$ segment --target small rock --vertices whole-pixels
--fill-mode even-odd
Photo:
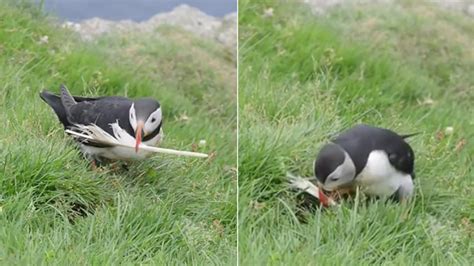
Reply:
[[[61,25],[62,28],[72,28],[73,23],[69,21],[66,22]]]
[[[39,42],[39,44],[47,44],[49,42],[49,38],[46,34],[45,36],[40,37]]]
[[[206,140],[203,139],[199,141],[199,147],[204,147],[206,144]]]
[[[81,28],[81,25],[78,23],[76,23],[68,21],[62,24],[63,29],[64,28],[71,29],[77,32],[79,32]]]
[[[445,133],[446,135],[450,135],[454,132],[454,128],[450,126],[445,129]]]
[[[470,5],[469,5],[466,10],[466,12],[469,16],[474,17],[474,4]]]
[[[180,121],[184,121],[185,122],[190,120],[190,118],[185,114],[181,114],[178,120]]]
[[[418,103],[421,105],[427,105],[429,106],[434,104],[435,102],[434,100],[428,97],[429,98],[426,98],[422,101]]]
[[[272,8],[268,8],[264,10],[263,17],[273,17],[273,15],[274,9]]]
[[[251,203],[251,207],[255,210],[259,210],[263,209],[266,205],[265,202],[252,201]]]

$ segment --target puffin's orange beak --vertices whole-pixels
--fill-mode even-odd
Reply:
[[[330,203],[329,205],[329,199],[324,193],[321,188],[320,190],[319,188],[319,196],[320,204],[324,207],[329,207]]]
[[[142,141],[142,133],[144,125],[144,123],[140,121],[137,124],[136,133],[136,137],[135,135],[136,141],[135,149],[136,153],[138,153],[139,147]]]

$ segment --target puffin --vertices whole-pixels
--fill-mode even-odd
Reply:
[[[61,85],[59,95],[46,90],[40,91],[40,96],[53,110],[66,132],[71,134],[79,145],[83,154],[92,161],[93,165],[111,160],[122,160],[126,161],[143,159],[149,156],[150,152],[140,148],[141,143],[150,146],[156,146],[163,138],[162,121],[162,111],[159,101],[149,98],[144,98],[135,100],[124,97],[116,96],[88,97],[72,96],[65,85]],[[96,140],[90,137],[92,133],[104,137],[105,141]],[[131,148],[110,144],[117,143],[125,144],[136,148]]]
[[[414,190],[415,169],[414,165],[415,159],[414,151],[405,139],[420,133],[400,135],[388,129],[363,124],[359,124],[341,133],[320,149],[313,166],[316,182],[299,178],[290,180],[292,187],[306,191],[310,188],[314,197],[318,199],[323,206],[335,205],[323,192],[332,193],[340,191],[353,192],[358,188],[363,193],[370,197],[381,198],[390,198],[399,202],[404,202],[412,197]],[[318,183],[320,187],[316,187],[313,183]]]

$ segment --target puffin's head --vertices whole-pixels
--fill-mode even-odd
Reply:
[[[146,138],[150,134],[160,130],[162,121],[162,113],[160,105],[158,101],[151,99],[140,99],[134,101],[131,106],[129,110],[129,120],[132,127],[135,133],[135,137],[136,141],[135,151],[138,152],[139,146],[142,142],[142,138]]]
[[[320,151],[314,164],[315,176],[322,185],[324,190],[330,191],[350,185],[354,181],[356,169],[353,162],[349,155],[337,144],[330,143],[325,145]]]

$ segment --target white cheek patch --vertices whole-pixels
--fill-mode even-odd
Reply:
[[[130,108],[129,112],[129,116],[130,124],[134,130],[135,132],[137,127],[136,113],[134,108],[134,104],[132,104],[132,106]]]
[[[354,181],[356,169],[354,164],[352,160],[349,155],[345,152],[345,157],[344,162],[333,171],[327,178],[324,185],[324,188],[328,190],[333,190],[340,186],[344,186],[349,184]],[[335,176],[338,180],[332,180]]]
[[[158,108],[157,110],[150,114],[150,115],[145,123],[144,130],[146,133],[150,133],[154,131],[158,126],[161,122],[162,118],[162,113],[161,108]],[[155,119],[155,120],[153,123],[152,120]]]

